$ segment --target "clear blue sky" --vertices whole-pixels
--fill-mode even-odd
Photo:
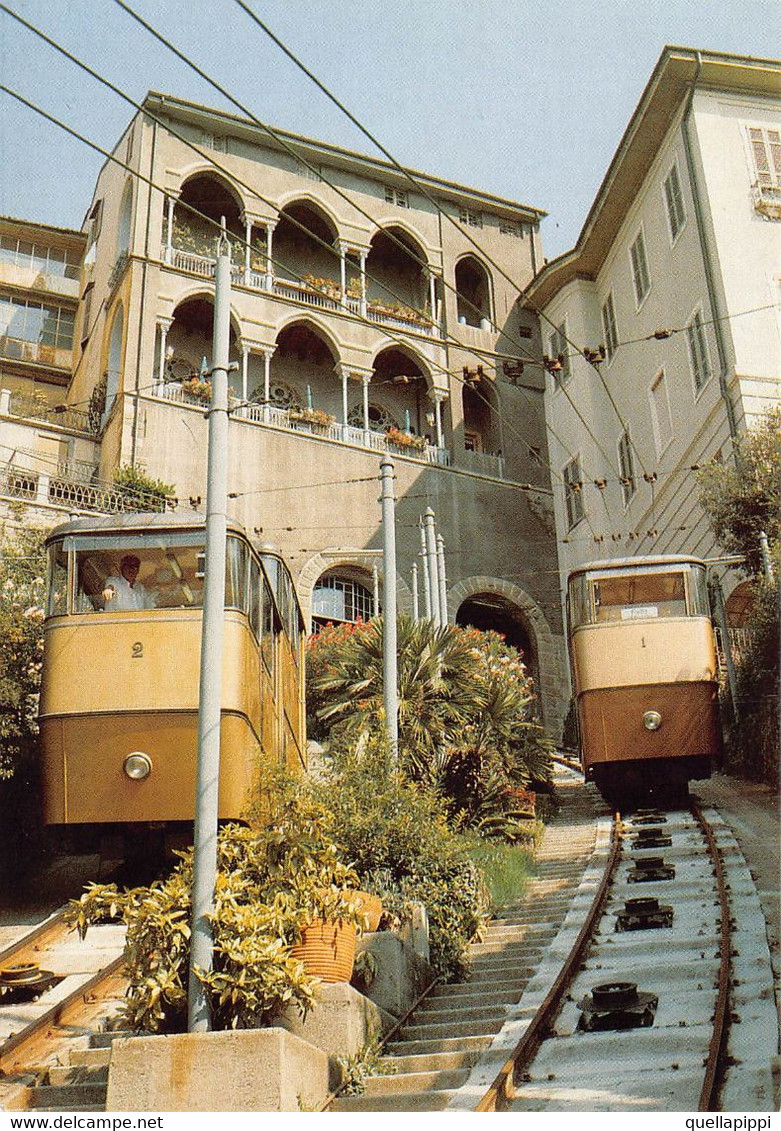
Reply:
[[[403,164],[547,210],[542,235],[549,258],[572,246],[621,135],[665,43],[756,56],[775,56],[781,37],[781,3],[771,0],[428,0],[248,0],[251,6]],[[272,125],[367,153],[372,146],[231,0],[127,0],[146,19],[263,120]],[[111,0],[6,0],[7,4],[139,101],[149,88],[230,110],[218,93],[162,47]],[[0,213],[79,228],[102,158],[0,92]],[[5,14],[0,12],[0,72],[3,82],[109,150],[133,112],[128,105],[79,71]]]

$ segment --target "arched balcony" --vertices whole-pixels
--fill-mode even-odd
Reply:
[[[491,293],[490,278],[484,266],[475,256],[467,255],[456,264],[455,278],[458,322],[461,324],[484,329],[491,329]]]
[[[221,178],[203,172],[194,176],[185,183],[177,200],[169,196],[167,207],[165,261],[175,267],[205,277],[212,277],[221,220],[225,218],[228,235],[232,238],[232,261],[238,265],[243,263],[245,258],[243,243],[245,238],[241,201]],[[265,264],[265,252],[258,248],[257,264]]]
[[[203,365],[211,365],[214,311],[213,299],[209,294],[188,299],[177,307],[172,319],[158,319],[156,343],[157,371],[157,390],[168,399],[203,405],[209,403],[211,395],[211,381],[202,374]],[[237,399],[241,394],[239,374],[232,371],[229,375],[229,392]],[[230,326],[230,357],[235,360],[237,354],[237,337],[234,326]]]
[[[368,318],[378,321],[394,321],[408,329],[416,327],[430,328],[437,319],[437,289],[436,278],[425,266],[426,257],[422,249],[412,237],[398,226],[380,231],[373,237],[366,261],[366,279],[365,286]],[[361,279],[356,279],[353,285],[360,291]]]

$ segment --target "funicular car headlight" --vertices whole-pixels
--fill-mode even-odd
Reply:
[[[123,765],[125,774],[132,780],[137,781],[141,781],[145,779],[150,775],[152,768],[152,762],[150,757],[146,754],[142,752],[133,752],[125,758]]]
[[[656,731],[661,727],[662,721],[662,717],[659,711],[655,710],[648,710],[643,715],[643,724],[646,729],[650,731]]]

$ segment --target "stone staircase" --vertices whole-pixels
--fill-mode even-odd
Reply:
[[[535,973],[546,950],[558,932],[595,844],[595,828],[593,800],[581,801],[582,793],[560,786],[564,802],[557,818],[547,829],[537,857],[537,874],[527,887],[524,898],[490,922],[481,939],[470,947],[470,978],[465,983],[435,986],[386,1048],[380,1063],[381,1074],[367,1078],[363,1094],[338,1096],[327,1109],[332,1112],[365,1111],[443,1110],[469,1077],[520,1000],[526,986]]]
[[[71,1042],[63,1059],[64,1063],[51,1064],[40,1070],[40,1083],[30,1089],[28,1105],[29,1110],[53,1112],[74,1112],[105,1111],[111,1043],[116,1039],[133,1035],[130,1031],[115,1030],[106,1032],[93,1033]]]

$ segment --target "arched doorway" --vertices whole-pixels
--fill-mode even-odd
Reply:
[[[533,638],[521,611],[513,602],[500,594],[485,592],[473,594],[459,605],[456,615],[456,624],[476,628],[482,631],[493,631],[502,635],[506,643],[521,653],[529,673],[537,685],[538,678],[538,661]]]

